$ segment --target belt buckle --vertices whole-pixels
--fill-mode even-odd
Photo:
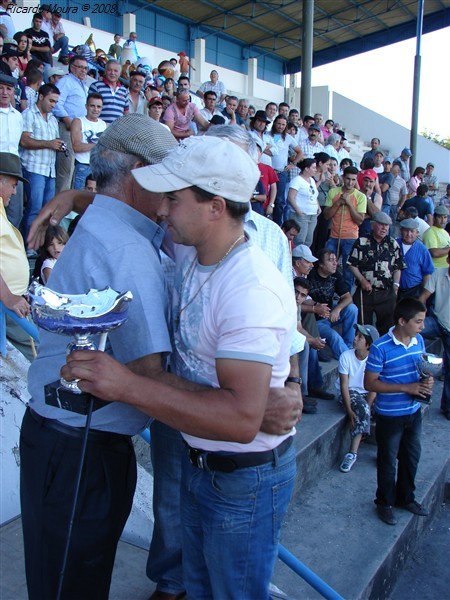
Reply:
[[[198,450],[193,448],[189,448],[189,459],[192,465],[198,468],[203,469],[205,468],[205,462],[204,457],[202,452]]]

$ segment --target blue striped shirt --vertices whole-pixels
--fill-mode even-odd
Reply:
[[[425,348],[423,339],[421,335],[411,339],[408,348],[393,335],[393,327],[384,335],[371,346],[366,367],[367,371],[378,373],[380,381],[392,384],[414,383],[419,381],[419,375],[416,364]],[[384,416],[401,416],[415,413],[420,408],[420,404],[408,393],[382,393],[378,392],[375,401],[375,412]]]
[[[128,89],[122,85],[118,84],[114,90],[105,80],[93,82],[89,89],[89,94],[94,92],[102,94],[103,100],[103,106],[100,118],[109,124],[113,122],[116,119],[123,116],[129,111],[129,100]]]

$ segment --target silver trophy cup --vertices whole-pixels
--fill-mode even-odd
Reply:
[[[442,367],[443,363],[443,359],[436,355],[429,353],[422,353],[419,358],[416,362],[416,367],[422,382],[430,377],[436,377],[440,374]],[[431,395],[428,394],[425,398],[417,397],[416,398],[419,402],[430,405],[431,401]]]
[[[121,326],[127,319],[128,307],[133,296],[131,292],[120,293],[109,287],[102,290],[91,289],[85,294],[72,295],[59,293],[39,284],[35,283],[29,289],[33,319],[36,324],[46,330],[54,333],[73,336],[73,340],[67,345],[67,354],[77,350],[104,350],[107,332]],[[45,396],[47,404],[86,415],[87,399],[88,395],[83,393],[78,386],[77,381],[68,381],[61,379],[45,386]],[[106,404],[102,401],[96,400],[94,410]],[[98,344],[93,341],[92,336],[100,334],[100,340]]]

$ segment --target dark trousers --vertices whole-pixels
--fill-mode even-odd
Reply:
[[[393,326],[393,314],[396,302],[396,295],[393,288],[378,291],[374,290],[370,293],[362,291],[358,285],[353,296],[353,300],[358,309],[358,323],[373,324],[373,317],[376,316],[376,326],[380,336],[388,332],[389,328]]]
[[[415,478],[421,453],[421,439],[422,423],[421,410],[419,409],[415,414],[395,417],[376,415],[377,466],[377,482],[376,503],[385,506],[404,505],[414,500]],[[398,460],[397,473],[396,479],[396,464]]]
[[[81,448],[81,439],[45,427],[45,422],[34,417],[27,408],[22,424],[20,440],[20,456],[21,464],[20,489],[27,586],[30,600],[55,600],[68,529]],[[133,446],[129,437],[105,433],[105,441],[89,440],[73,529],[62,594],[62,600],[107,600],[109,591],[117,544],[131,509],[136,482],[136,464]]]

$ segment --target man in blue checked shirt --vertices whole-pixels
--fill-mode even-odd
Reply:
[[[428,511],[415,500],[415,478],[421,452],[421,440],[422,420],[419,400],[431,393],[433,385],[432,377],[421,382],[417,368],[417,362],[425,351],[424,341],[420,333],[424,328],[426,313],[426,305],[414,298],[406,298],[398,303],[394,311],[394,326],[371,346],[367,363],[364,381],[365,390],[377,393],[374,407],[376,415],[377,465],[377,489],[375,502],[378,516],[386,524],[395,525],[396,521],[393,510],[394,505],[420,516],[428,516]]]

